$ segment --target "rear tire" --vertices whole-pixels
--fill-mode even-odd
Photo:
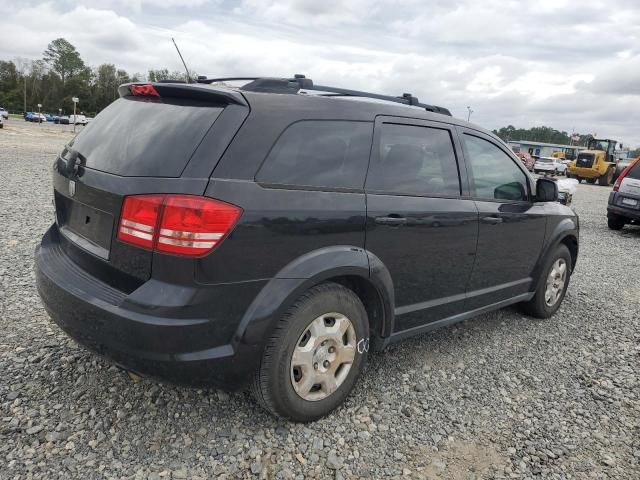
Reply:
[[[586,181],[588,184],[595,184],[596,180],[595,178],[590,178],[586,179]]]
[[[564,298],[569,284],[572,267],[572,261],[570,253],[566,245],[560,244],[547,256],[544,267],[539,278],[534,297],[530,301],[520,304],[521,308],[525,313],[534,317],[543,319],[551,317],[559,308]],[[564,274],[563,278],[557,277],[558,274]]]
[[[252,388],[255,398],[266,410],[275,415],[299,422],[309,422],[325,416],[342,403],[351,391],[366,364],[369,346],[369,326],[366,311],[358,296],[352,291],[336,283],[325,283],[312,288],[302,295],[279,321],[265,348],[261,364],[254,377]],[[345,327],[345,333],[334,337],[327,333],[337,325],[340,333]],[[302,362],[297,367],[295,361]]]
[[[608,227],[609,229],[618,231],[622,229],[626,223],[626,219],[623,217],[617,215],[611,214],[609,214],[607,218]]]

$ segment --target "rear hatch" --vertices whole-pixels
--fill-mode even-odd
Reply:
[[[117,227],[124,198],[129,195],[159,193],[203,195],[210,175],[228,144],[248,113],[248,107],[243,97],[235,91],[199,85],[177,84],[150,84],[120,87],[121,97],[104,110],[72,141],[65,148],[54,165],[54,197],[56,209],[56,221],[60,234],[60,247],[77,263],[92,275],[123,291],[131,291],[150,277],[153,255],[150,251],[117,240]]]
[[[634,166],[629,170],[622,181],[618,190],[619,194],[619,203],[624,206],[628,207],[632,207],[640,210],[640,162],[636,162]]]

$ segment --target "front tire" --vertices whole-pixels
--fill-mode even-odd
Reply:
[[[569,283],[572,267],[572,259],[569,251],[565,244],[560,244],[548,255],[537,286],[534,297],[529,301],[521,304],[522,310],[527,314],[537,318],[549,318],[558,310],[565,296]]]
[[[610,168],[605,174],[599,177],[598,182],[600,186],[606,186],[611,185],[614,172],[614,170]]]
[[[325,416],[342,403],[351,391],[366,364],[369,347],[369,327],[367,313],[361,301],[354,292],[336,283],[325,283],[312,288],[302,295],[281,318],[266,345],[260,367],[255,374],[252,389],[257,400],[266,410],[275,415],[299,422],[309,422]]]

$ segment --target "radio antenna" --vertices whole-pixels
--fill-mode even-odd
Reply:
[[[192,83],[189,71],[187,66],[174,38],[172,36],[172,41],[183,64],[186,72],[187,83]]]

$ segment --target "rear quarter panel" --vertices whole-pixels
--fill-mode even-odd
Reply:
[[[243,208],[244,212],[230,236],[211,254],[198,260],[196,267],[196,280],[202,283],[224,283],[273,278],[283,268],[296,259],[314,250],[337,245],[364,248],[365,230],[365,194],[267,187],[251,181],[231,180],[211,180],[205,195],[231,203]]]

